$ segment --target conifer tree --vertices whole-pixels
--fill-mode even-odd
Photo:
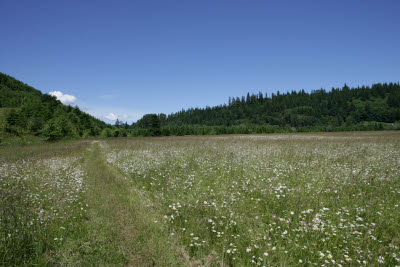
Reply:
[[[160,129],[160,121],[157,115],[156,114],[152,114],[150,115],[149,132],[150,136],[159,136],[161,132]]]

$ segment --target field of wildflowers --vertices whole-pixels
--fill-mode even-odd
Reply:
[[[26,147],[2,154],[0,166],[0,265],[49,264],[83,265],[116,264],[149,265],[297,266],[400,266],[400,134],[396,132],[364,132],[360,133],[244,135],[196,137],[122,138],[58,145],[37,149]]]
[[[87,205],[85,196],[87,188],[81,162],[82,158],[77,153],[52,153],[46,156],[42,155],[38,157],[32,156],[40,154],[35,151],[28,157],[23,152],[21,157],[12,155],[10,150],[5,156],[11,156],[12,159],[0,161],[0,262],[2,266],[32,264],[37,264],[41,265],[51,263],[55,264],[57,260],[51,252],[63,245],[87,217]],[[57,147],[56,150],[60,152],[61,148]]]
[[[132,140],[128,142],[115,141],[107,155],[107,163],[118,168],[134,186],[138,188],[158,207],[160,217],[152,223],[165,225],[170,235],[189,255],[193,262],[204,265],[211,257],[217,265],[231,265],[292,266],[296,265],[343,266],[400,265],[400,135],[395,132],[381,135],[377,133],[272,135],[248,136],[191,137]]]

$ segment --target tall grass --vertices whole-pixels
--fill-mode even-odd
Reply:
[[[322,134],[240,136],[158,139],[144,139],[129,142],[115,141],[108,155],[109,164],[115,166],[131,180],[132,186],[140,188],[145,196],[161,207],[158,220],[153,223],[166,225],[170,233],[189,254],[192,259],[204,264],[209,257],[216,254],[215,263],[232,265],[280,265],[284,266],[301,265],[375,265],[382,264],[393,265],[400,264],[399,244],[400,236],[400,156],[399,137],[397,133],[378,135],[366,132],[364,135]]]
[[[8,149],[8,153],[14,153],[14,155],[2,155],[13,159],[0,163],[0,262],[4,265],[14,265],[55,263],[56,259],[53,252],[65,242],[67,237],[78,230],[81,224],[87,217],[87,204],[85,198],[86,188],[85,177],[81,164],[82,158],[76,154],[67,153],[62,156],[42,157],[23,157],[18,159],[16,152]]]
[[[0,153],[0,265],[63,265],[94,266],[108,264],[144,266],[195,266],[199,265],[266,266],[350,266],[400,265],[400,137],[397,132],[364,132],[356,133],[248,135],[195,137],[125,138],[25,146],[2,147]]]

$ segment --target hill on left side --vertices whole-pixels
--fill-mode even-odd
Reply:
[[[48,94],[44,94],[40,91],[10,76],[0,72],[0,141],[9,138],[17,137],[36,136],[51,141],[66,138],[72,138],[96,136],[100,135],[102,130],[111,126],[100,120],[82,111],[77,107],[73,107],[69,105],[64,105],[54,97]]]

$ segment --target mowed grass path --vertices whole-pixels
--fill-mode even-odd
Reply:
[[[400,132],[365,132],[360,133],[256,135],[234,136],[141,138],[104,139],[1,149],[0,212],[0,265],[60,265],[83,266],[112,265],[145,266],[338,266],[400,266]]]
[[[105,258],[105,262],[116,264],[118,263],[136,266],[148,266],[159,265],[168,266],[175,265],[178,261],[175,257],[175,252],[167,234],[160,225],[154,224],[155,216],[155,211],[148,207],[149,201],[119,173],[106,163],[105,157],[108,148],[107,143],[103,142],[94,142],[87,157],[86,168],[89,179],[89,186],[91,189],[88,193],[88,203],[92,206],[90,217],[91,218],[90,224],[94,226],[93,237],[99,237],[104,239],[106,244],[110,249],[105,249],[103,255]],[[122,257],[114,257],[119,254]]]
[[[1,151],[0,182],[0,266],[43,265],[92,266],[104,265],[158,266],[186,265],[178,257],[173,242],[161,226],[154,223],[154,211],[148,207],[148,200],[143,197],[139,191],[105,161],[107,145],[104,141],[80,141],[61,143],[5,148]]]

